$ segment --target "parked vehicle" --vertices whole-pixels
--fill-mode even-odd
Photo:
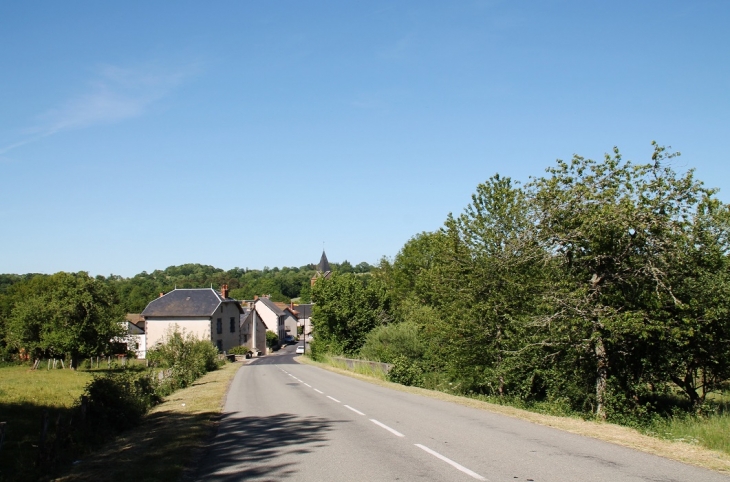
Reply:
[[[304,354],[304,346],[302,345],[298,345],[295,352],[297,354]]]

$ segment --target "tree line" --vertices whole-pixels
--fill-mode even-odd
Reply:
[[[678,173],[671,166],[676,155],[655,143],[650,163],[638,164],[623,160],[617,148],[600,162],[578,156],[547,168],[545,174],[522,185],[498,174],[478,185],[470,204],[459,215],[449,215],[440,229],[415,235],[392,260],[384,259],[370,277],[335,274],[331,279],[318,281],[313,289],[314,354],[339,353],[393,363],[392,378],[405,383],[532,404],[549,403],[604,419],[647,416],[703,406],[711,392],[726,388],[730,373],[730,209],[690,171]]]
[[[125,335],[121,323],[126,313],[139,313],[162,292],[168,292],[176,288],[203,288],[211,286],[216,290],[226,283],[229,287],[229,296],[238,299],[253,299],[255,295],[271,295],[271,300],[287,302],[298,298],[300,302],[310,302],[310,280],[315,274],[315,266],[311,264],[300,267],[268,268],[257,270],[238,268],[227,270],[199,264],[186,264],[143,273],[127,278],[116,275],[90,277],[87,272],[71,273],[60,272],[52,275],[36,274],[0,274],[0,354],[3,359],[48,357],[69,358],[73,363],[84,357],[115,353],[114,340]],[[331,264],[342,273],[368,273],[373,267],[364,262],[354,266],[347,261]]]

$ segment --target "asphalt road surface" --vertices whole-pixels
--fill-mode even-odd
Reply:
[[[293,346],[283,353],[262,358],[240,368],[231,385],[219,431],[199,469],[196,479],[215,481],[436,481],[533,481],[537,482],[634,481],[671,482],[730,481],[730,477],[611,444],[496,414],[381,387],[294,361]]]

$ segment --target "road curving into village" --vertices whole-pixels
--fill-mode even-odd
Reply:
[[[214,481],[387,481],[391,480],[583,482],[648,481],[678,482],[693,481],[730,481],[730,477],[627,448],[501,415],[379,386],[294,361],[293,346],[285,352],[259,359],[240,368],[230,387],[218,433],[198,471],[196,479]]]

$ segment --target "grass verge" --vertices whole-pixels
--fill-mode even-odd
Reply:
[[[654,422],[650,428],[644,432],[648,434],[659,438],[699,445],[728,454],[730,450],[730,415],[725,413],[703,417],[691,416],[680,416]]]
[[[466,397],[462,397],[441,392],[406,386],[390,382],[385,380],[324,363],[316,362],[307,356],[295,357],[297,362],[313,365],[334,372],[392,389],[454,403],[511,417],[624,446],[670,459],[723,473],[730,474],[730,454],[697,445],[699,440],[679,437],[669,438],[660,438],[642,433],[634,429],[613,424],[584,420],[579,418],[565,417],[536,413],[504,405],[498,405]],[[679,433],[679,425],[674,425],[667,428]]]
[[[98,451],[76,464],[67,475],[57,479],[56,482],[133,480],[137,482],[148,481],[174,481],[180,479],[185,469],[202,456],[206,442],[213,432],[222,409],[222,404],[230,383],[241,363],[229,363],[217,370],[208,373],[186,388],[178,391],[167,397],[163,403],[153,408],[145,417],[141,425],[112,440]]]

